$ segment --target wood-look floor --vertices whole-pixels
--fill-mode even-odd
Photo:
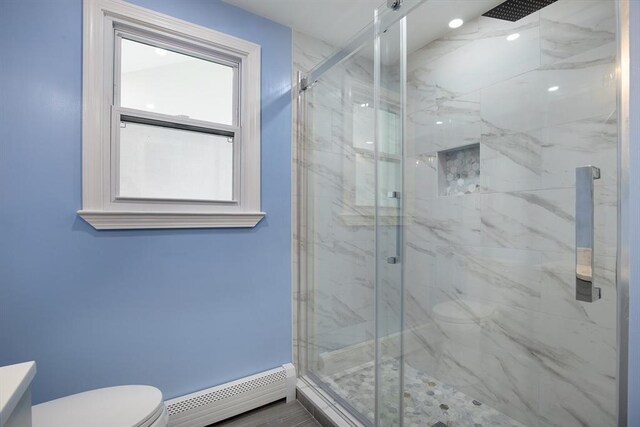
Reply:
[[[212,425],[209,427],[311,427],[319,427],[320,425],[306,409],[297,401],[287,403],[283,401],[279,401],[227,420]]]

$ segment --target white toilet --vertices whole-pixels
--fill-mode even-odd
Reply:
[[[166,427],[168,420],[168,416],[161,391],[154,387],[141,385],[121,386],[102,388],[68,396],[32,406],[32,427]]]

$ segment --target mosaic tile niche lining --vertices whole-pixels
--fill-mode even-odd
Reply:
[[[474,144],[468,146],[460,147],[444,151],[438,152],[439,166],[438,195],[445,196],[471,194],[479,192],[480,188],[480,148],[479,144]]]

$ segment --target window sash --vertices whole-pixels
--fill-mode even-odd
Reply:
[[[113,73],[111,77],[113,83],[112,100],[112,106],[121,107],[121,53],[122,39],[128,40],[171,51],[233,68],[232,124],[237,127],[242,122],[240,104],[241,90],[239,81],[241,72],[241,61],[223,53],[204,48],[179,39],[169,38],[160,34],[155,34],[127,27],[123,28],[119,25],[113,24],[113,44],[112,67]]]
[[[223,206],[240,206],[242,168],[241,167],[242,133],[239,125],[241,121],[240,100],[241,94],[239,82],[242,68],[242,61],[221,50],[216,52],[209,47],[199,46],[191,41],[154,32],[146,28],[140,28],[111,21],[109,34],[112,42],[107,42],[112,51],[106,50],[110,60],[112,73],[107,77],[111,80],[110,103],[112,123],[110,127],[111,143],[111,190],[110,199],[112,203],[120,204],[159,203],[171,205],[192,203]],[[233,137],[233,163],[232,167],[233,191],[232,200],[223,200],[144,198],[123,197],[119,196],[120,170],[119,163],[120,121],[129,121]],[[233,125],[229,125],[207,121],[124,107],[120,106],[121,58],[121,39],[125,39],[172,51],[233,68],[234,74],[233,85]]]
[[[176,203],[192,203],[222,205],[239,205],[241,186],[241,131],[240,127],[190,119],[133,109],[112,106],[111,142],[111,200],[115,203],[134,203],[149,202]],[[233,141],[233,153],[232,176],[233,187],[232,200],[193,199],[167,198],[125,197],[120,196],[120,167],[119,163],[120,155],[120,125],[121,121],[145,124],[232,137]]]

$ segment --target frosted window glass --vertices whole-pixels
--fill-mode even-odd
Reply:
[[[185,199],[229,201],[233,199],[233,144],[231,138],[212,134],[121,121],[119,155],[120,164],[119,177],[119,197],[170,199]]]
[[[125,39],[122,39],[121,52],[120,106],[124,107],[206,121],[232,125],[234,116],[234,80],[235,68]]]

